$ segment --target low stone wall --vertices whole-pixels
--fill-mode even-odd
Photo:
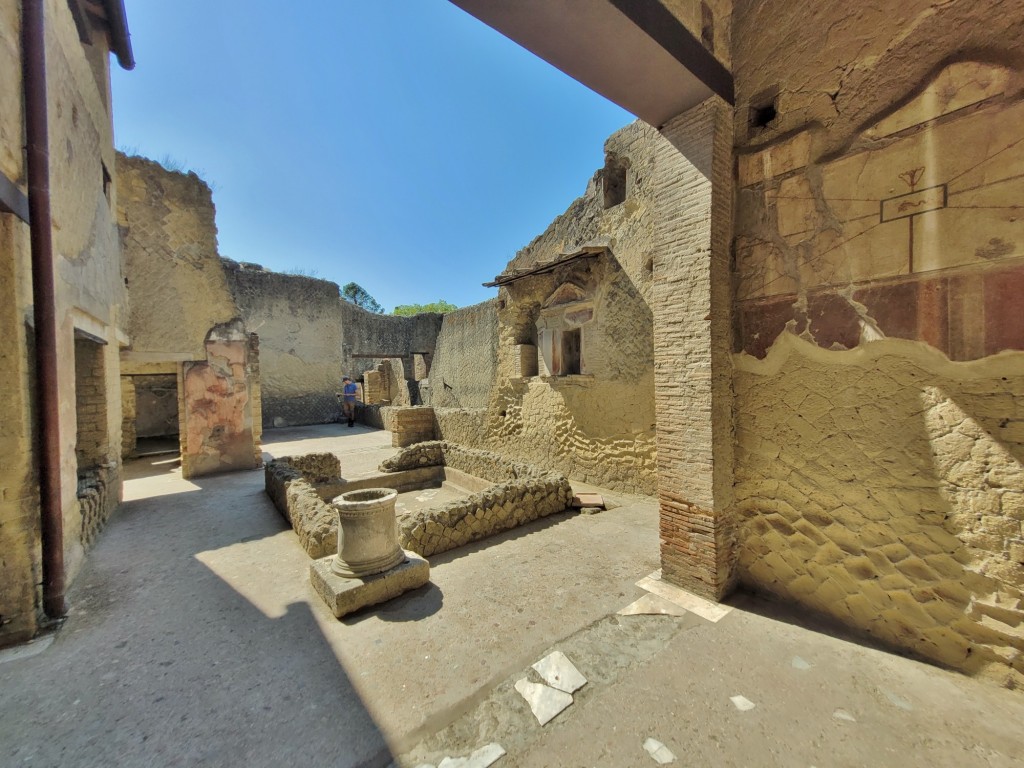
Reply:
[[[116,469],[105,467],[89,470],[80,475],[78,480],[77,497],[81,519],[80,542],[87,548],[91,546],[113,512],[118,507],[120,482]]]
[[[461,546],[519,526],[525,523],[566,509],[571,502],[572,490],[567,479],[558,472],[547,472],[531,465],[509,461],[495,453],[467,448],[443,441],[432,441],[412,446],[380,464],[381,471],[393,472],[431,465],[442,465],[493,482],[489,488],[443,505],[414,512],[399,519],[400,537],[404,548],[428,556]]]
[[[486,408],[441,408],[434,406],[436,432],[438,439],[468,447],[479,448],[485,448],[487,441],[487,426],[488,412]]]
[[[337,551],[337,516],[331,506],[322,500],[313,483],[336,479],[340,473],[340,463],[337,457],[327,452],[294,457],[283,457],[267,463],[265,467],[265,490],[277,509],[289,522],[296,533],[305,551],[313,558],[324,557]]]
[[[547,472],[531,465],[507,461],[497,454],[439,441],[430,441],[409,447],[380,465],[382,476],[347,483],[340,479],[340,464],[333,454],[311,454],[295,457],[283,457],[268,463],[265,469],[265,490],[277,508],[293,527],[305,551],[313,558],[325,557],[335,552],[337,543],[337,514],[324,498],[371,485],[407,490],[439,484],[448,470],[455,470],[481,479],[489,484],[484,489],[465,498],[399,517],[400,541],[404,548],[427,556],[470,543],[566,509],[573,496],[568,480],[558,472]]]

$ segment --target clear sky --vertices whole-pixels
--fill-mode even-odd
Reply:
[[[280,271],[300,270],[342,284],[355,280],[386,307],[444,299],[462,307],[492,297],[496,291],[480,287],[584,191],[589,178],[603,163],[603,141],[633,117],[444,0],[306,0],[289,4],[274,0],[125,0],[137,68],[127,73],[113,66],[115,138],[119,148],[159,160],[168,157],[203,177],[214,189],[221,255]]]

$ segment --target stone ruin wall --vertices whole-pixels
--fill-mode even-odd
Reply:
[[[519,280],[499,290],[497,387],[487,409],[487,447],[523,461],[556,468],[573,478],[627,492],[652,495],[656,487],[653,320],[650,305],[652,288],[654,184],[660,169],[655,165],[656,148],[663,141],[651,127],[637,122],[614,134],[605,144],[606,155],[627,165],[626,201],[605,209],[603,181],[605,171],[599,171],[582,196],[509,264],[510,268],[524,268],[593,242],[606,243],[612,253],[557,268],[555,272]],[[521,377],[516,346],[538,343],[537,321],[543,303],[565,282],[580,286],[593,302],[594,319],[583,328],[586,375]]]
[[[895,6],[821,5],[811,8],[772,0],[738,8],[734,26],[739,187],[736,226],[736,460],[734,568],[742,584],[787,598],[934,661],[1018,687],[1024,686],[1024,496],[1024,318],[1018,304],[1024,285],[1024,255],[1019,217],[1024,159],[1022,76],[1024,17],[995,2],[941,5],[915,0]],[[763,129],[749,126],[750,108],[774,98],[778,117]]]
[[[497,375],[497,359],[498,301],[494,299],[443,314],[429,373],[429,395],[424,402],[437,408],[480,409],[488,406]]]
[[[259,335],[262,399],[262,421],[268,428],[334,422],[340,417],[340,407],[336,395],[341,387],[340,351],[342,347],[342,328],[339,287],[333,282],[304,276],[271,272],[257,265],[222,259],[223,264],[232,295],[247,329]]]
[[[403,386],[404,382],[416,382],[417,369],[415,355],[425,355],[426,359],[420,366],[420,378],[427,378],[443,316],[436,313],[425,313],[409,317],[380,314],[367,311],[349,302],[341,301],[341,326],[342,330],[341,365],[342,375],[347,375],[358,382],[365,372],[374,370],[382,361],[390,362],[389,375],[394,377],[389,386],[391,405],[421,404],[417,384]]]

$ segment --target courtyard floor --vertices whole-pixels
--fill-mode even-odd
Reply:
[[[125,502],[102,534],[69,592],[70,614],[62,629],[28,645],[0,652],[0,766],[370,766],[436,764],[445,756],[463,756],[494,740],[508,752],[496,766],[657,766],[642,746],[649,737],[664,743],[682,766],[1024,766],[1024,696],[856,643],[787,615],[777,606],[743,594],[730,601],[731,612],[715,623],[698,616],[619,616],[616,612],[644,594],[634,583],[658,568],[657,508],[653,500],[608,495],[619,507],[594,516],[559,514],[474,545],[433,557],[429,585],[338,622],[309,586],[307,556],[263,492],[262,470],[185,481],[174,458],[163,454],[128,463],[125,469]],[[266,456],[329,450],[339,454],[346,479],[375,473],[379,461],[395,452],[385,431],[326,425],[266,432]],[[575,703],[542,729],[512,685],[551,649],[563,650],[590,682],[575,694]],[[742,711],[730,698],[741,695],[755,705]]]

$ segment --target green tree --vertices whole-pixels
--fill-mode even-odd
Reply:
[[[345,300],[371,312],[384,314],[384,309],[364,288],[353,282],[344,285],[341,291],[341,297]]]
[[[459,307],[444,300],[439,301],[427,304],[421,304],[399,305],[394,308],[393,315],[404,316],[410,316],[423,313],[444,313],[456,310]]]

